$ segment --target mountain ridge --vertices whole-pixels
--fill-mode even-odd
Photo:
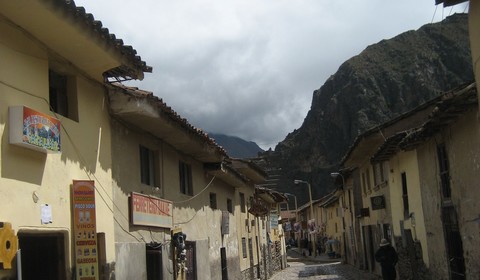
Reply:
[[[466,14],[455,14],[438,23],[427,24],[414,31],[408,31],[391,38],[366,47],[361,53],[345,61],[331,77],[318,89],[313,92],[311,107],[301,127],[288,134],[285,139],[277,144],[273,153],[268,154],[271,164],[282,170],[282,177],[278,185],[278,190],[291,192],[293,179],[301,179],[311,182],[314,199],[322,196],[333,188],[333,181],[329,173],[338,171],[339,161],[355,138],[364,131],[408,111],[448,90],[473,79],[473,74],[468,35],[468,19]],[[305,202],[306,198],[304,192],[300,191],[300,201]]]
[[[236,136],[231,136],[223,134],[217,133],[207,133],[212,138],[221,146],[225,149],[230,157],[237,158],[253,158],[257,157],[259,153],[264,152],[264,150],[259,147],[256,143],[252,141],[248,141]]]

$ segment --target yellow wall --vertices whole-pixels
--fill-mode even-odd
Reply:
[[[104,232],[106,236],[106,253],[108,262],[114,262],[112,204],[110,130],[108,112],[105,101],[103,86],[82,75],[64,63],[65,69],[77,77],[77,86],[79,121],[74,121],[62,116],[57,116],[62,124],[61,138],[62,152],[58,154],[46,154],[9,144],[9,130],[8,106],[23,105],[45,114],[54,115],[49,109],[48,76],[49,63],[46,49],[27,38],[20,32],[4,22],[0,20],[0,30],[2,34],[0,41],[0,59],[2,63],[0,70],[0,131],[2,135],[0,165],[0,204],[3,208],[0,212],[0,221],[11,222],[15,232],[63,232],[68,243],[65,254],[67,258],[67,267],[72,267],[71,242],[71,229],[70,192],[72,180],[94,180],[97,188],[96,199],[97,232]],[[53,223],[46,225],[40,224],[40,216],[41,204],[49,204],[52,208]],[[34,202],[32,195],[38,196],[38,201]]]
[[[393,223],[393,234],[396,236],[401,236],[400,221],[404,221],[404,229],[411,229],[413,238],[421,243],[424,262],[428,268],[429,263],[426,232],[423,209],[422,205],[423,199],[429,199],[422,196],[419,174],[418,164],[416,151],[408,151],[406,152],[400,152],[394,157],[390,159],[390,170],[391,170],[389,183],[390,185],[390,199]],[[404,214],[402,183],[401,175],[404,171],[406,175],[409,210],[414,216],[405,219]]]

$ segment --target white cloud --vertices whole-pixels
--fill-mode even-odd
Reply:
[[[153,74],[146,74],[145,80],[133,84],[143,89],[152,91],[195,126],[208,131],[238,136],[249,141],[254,141],[266,149],[273,147],[289,133],[300,126],[310,107],[313,91],[321,86],[329,76],[335,73],[341,63],[360,52],[367,46],[431,22],[435,11],[434,1],[336,0],[266,0],[262,1],[244,0],[183,0],[179,1],[153,0],[128,1],[124,0],[76,0],[77,6],[83,6],[115,34],[136,49],[143,60],[153,67]],[[438,21],[456,11],[463,12],[466,6],[462,4],[450,9],[437,8],[434,21]]]

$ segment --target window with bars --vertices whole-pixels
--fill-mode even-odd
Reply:
[[[242,250],[243,258],[247,258],[247,251],[246,242],[246,238],[243,237],[242,240]]]
[[[402,192],[403,203],[404,217],[406,219],[408,219],[410,216],[409,208],[408,193],[407,180],[406,173],[404,172],[402,173],[401,174]]]
[[[441,185],[443,198],[450,198],[451,196],[450,178],[449,171],[449,167],[448,156],[446,150],[446,148],[444,144],[442,144],[437,146],[437,151],[439,166]]]
[[[240,193],[240,208],[242,213],[245,213],[246,212],[246,208],[245,197],[244,193]]]

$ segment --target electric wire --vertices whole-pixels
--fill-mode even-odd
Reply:
[[[98,184],[115,207],[120,210],[111,197],[110,197],[101,183],[95,175],[90,173],[86,168],[88,166],[86,162],[78,148],[73,141],[73,140],[65,126],[60,121],[60,124],[67,137],[70,141],[75,153],[76,153],[84,167],[82,169],[85,173],[89,180],[92,180],[92,176]],[[59,119],[59,117],[57,113],[53,111],[52,107],[50,105],[49,101],[45,98],[29,92],[25,90],[21,89],[2,80],[0,80],[0,83],[6,86],[28,95],[39,99],[44,101],[48,106],[56,118]],[[122,230],[128,234],[133,237],[139,242],[143,239],[145,243],[145,240],[141,233],[138,232],[136,233],[142,237],[140,239],[133,235],[131,232],[127,231],[114,215],[112,215],[115,222],[119,225]],[[107,201],[95,185],[95,189],[98,194],[112,214],[114,214],[114,212]],[[128,220],[122,212],[123,211],[119,211],[120,214],[127,222]]]
[[[213,176],[213,177],[210,182],[206,185],[206,187],[199,192],[199,193],[194,196],[191,197],[191,198],[181,201],[176,201],[172,203],[176,204],[179,204],[187,202],[192,200],[196,198],[197,197],[207,189],[213,182],[216,177],[217,176]]]

